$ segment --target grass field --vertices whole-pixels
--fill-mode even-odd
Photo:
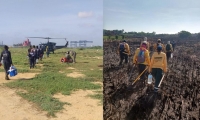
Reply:
[[[29,69],[28,59],[26,58],[27,48],[11,48],[9,49],[11,52],[14,66],[16,67],[19,73],[38,73],[34,78],[27,80],[22,80],[12,81],[11,77],[11,82],[3,84],[9,87],[17,89],[21,89],[24,91],[18,92],[19,95],[28,100],[33,102],[41,109],[47,111],[49,116],[55,116],[55,113],[63,109],[63,105],[66,104],[71,105],[68,103],[64,103],[53,97],[53,95],[57,93],[61,93],[65,95],[70,95],[72,91],[80,89],[87,90],[96,90],[95,95],[90,95],[89,97],[102,100],[103,99],[102,94],[101,86],[93,82],[102,82],[103,76],[102,72],[103,58],[103,49],[74,49],[77,53],[77,57],[76,59],[77,63],[73,64],[60,63],[60,58],[65,56],[65,52],[70,49],[63,48],[55,51],[55,54],[50,54],[49,58],[44,57],[43,61],[39,61],[39,64],[36,64],[36,68],[32,69]],[[3,67],[0,67],[0,71],[3,72]],[[76,75],[80,75],[77,78]]]

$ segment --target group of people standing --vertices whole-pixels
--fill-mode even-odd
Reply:
[[[40,45],[40,47],[33,45],[34,46],[30,46],[30,49],[29,47],[27,57],[29,58],[30,68],[31,69],[35,67],[35,64],[39,61],[37,60],[42,60],[44,52],[44,51]]]
[[[147,43],[147,37],[145,37],[141,44],[139,48],[136,49],[133,58],[133,65],[136,66],[137,66],[140,77],[140,82],[145,83],[145,71],[148,71],[150,75],[151,73],[155,79],[154,91],[157,92],[159,88],[158,86],[162,78],[163,74],[167,72],[167,64],[174,50],[175,44],[171,45],[169,40],[166,45],[162,44],[160,39],[157,40],[157,43],[153,44],[152,47],[153,48],[152,55],[150,55],[150,50],[151,46],[150,45],[148,41]],[[125,58],[125,64],[129,63],[128,62],[128,56],[132,54],[130,54],[130,49],[128,44],[124,39],[119,45],[118,50],[118,54],[120,54],[120,62],[119,64],[120,66]]]

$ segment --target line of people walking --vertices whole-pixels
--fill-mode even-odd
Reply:
[[[37,64],[39,60],[43,61],[42,60],[44,53],[44,51],[40,45],[40,47],[33,45],[34,46],[30,46],[29,50],[28,48],[28,52],[27,56],[29,59],[30,69],[34,68],[36,64],[36,62]]]
[[[148,66],[148,70],[149,74],[152,74],[155,79],[154,91],[157,92],[159,88],[158,86],[164,73],[168,72],[167,71],[167,64],[174,50],[175,44],[171,45],[169,40],[166,45],[165,45],[161,43],[161,39],[158,39],[156,43],[152,45],[153,49],[151,49],[153,54],[151,56],[150,54],[150,44],[147,40],[147,37],[145,37],[141,44],[139,48],[136,49],[133,58],[133,65],[137,67],[139,75],[141,74],[139,82],[144,84],[143,85],[147,82],[145,82],[146,76],[144,75],[148,72],[142,72],[145,71]],[[120,62],[119,64],[120,66],[125,58],[125,64],[129,63],[128,62],[128,57],[130,54],[130,49],[128,43],[127,44],[125,40],[124,41],[120,43],[118,49],[118,53],[120,56]]]

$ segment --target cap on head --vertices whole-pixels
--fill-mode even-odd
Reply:
[[[142,45],[147,45],[147,41],[142,41]]]
[[[126,40],[123,40],[123,42],[126,42]]]
[[[159,42],[161,42],[161,39],[156,40]]]
[[[147,41],[147,37],[144,37],[144,41]]]

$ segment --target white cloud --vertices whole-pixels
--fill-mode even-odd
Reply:
[[[89,17],[93,16],[93,12],[79,12],[78,15],[78,17],[85,18],[85,17]]]

